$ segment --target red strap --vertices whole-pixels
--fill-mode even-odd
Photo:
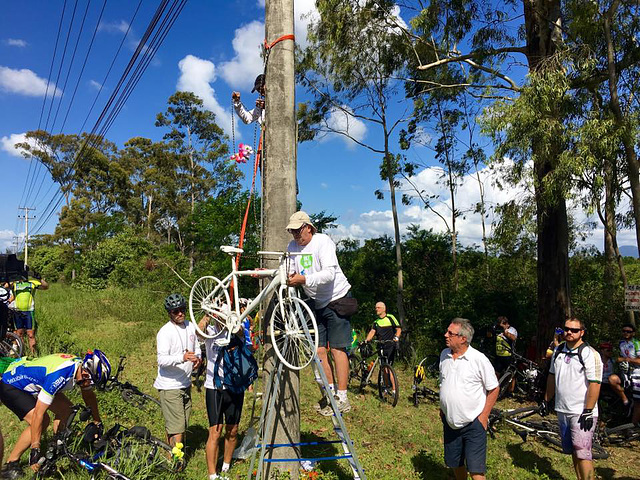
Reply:
[[[265,38],[264,42],[264,46],[265,50],[268,50],[278,43],[284,40],[291,40],[295,42],[295,35],[291,34],[287,35],[284,35],[269,44]]]

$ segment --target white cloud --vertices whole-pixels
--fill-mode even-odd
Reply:
[[[102,84],[92,79],[88,82],[90,86],[97,90],[99,90],[104,87],[103,86]]]
[[[321,182],[320,185],[321,188],[324,189],[328,189],[329,187],[329,185],[325,182]]]
[[[6,152],[12,156],[24,158],[21,154],[21,150],[16,148],[16,144],[21,143],[27,142],[26,135],[25,133],[21,133],[17,134],[14,133],[9,136],[4,136],[0,138],[0,149]],[[27,141],[33,146],[35,146],[35,142],[32,140]]]
[[[24,235],[20,234],[16,235],[15,231],[9,230],[0,230],[0,253],[4,253],[8,252],[15,253],[15,242],[14,237],[19,236],[19,243],[23,242]]]
[[[12,69],[8,67],[0,66],[0,89],[7,92],[36,97],[43,96],[47,93],[47,81],[37,76],[37,74],[28,69]],[[59,96],[61,92],[55,85],[50,84],[48,90],[49,95]]]
[[[129,28],[129,24],[124,20],[123,20],[109,22],[100,22],[98,27],[98,31],[103,31],[109,33],[121,33],[123,34],[127,32]]]
[[[25,41],[26,40],[9,38],[4,41],[4,43],[9,46],[14,46],[23,48],[27,46],[29,44]]]
[[[325,139],[336,138],[342,138],[346,146],[351,149],[355,148],[357,144],[345,135],[334,133],[335,131],[344,132],[356,140],[362,142],[367,134],[367,127],[365,123],[349,114],[352,111],[349,106],[343,105],[343,109],[333,108],[326,122],[328,128],[334,132],[327,133],[323,138]]]
[[[236,90],[250,90],[253,86],[255,78],[257,75],[263,72],[263,63],[260,57],[260,47],[264,40],[264,23],[257,21],[253,21],[236,29],[232,42],[232,46],[235,55],[232,60],[220,63],[220,75],[230,87]]]
[[[202,99],[205,108],[213,112],[216,117],[216,121],[226,132],[230,133],[231,127],[231,115],[225,108],[220,105],[215,95],[215,91],[211,85],[216,79],[216,67],[211,61],[198,58],[192,55],[187,55],[178,64],[181,73],[177,83],[177,89],[180,91],[187,91],[192,92]]]

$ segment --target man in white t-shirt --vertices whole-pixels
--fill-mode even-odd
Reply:
[[[485,479],[487,438],[486,432],[489,414],[499,395],[498,381],[492,364],[485,355],[470,345],[474,332],[473,328],[468,319],[454,318],[449,326],[445,336],[447,348],[443,350],[440,356],[440,414],[443,421],[444,437],[444,455],[446,465],[453,469],[456,480],[467,480],[467,471],[473,480]]]
[[[312,223],[308,214],[300,210],[292,215],[286,228],[294,237],[286,249],[290,252],[300,252],[304,255],[296,255],[293,259],[288,282],[288,286],[300,286],[312,300],[318,327],[319,346],[317,352],[330,385],[336,397],[339,410],[343,413],[349,412],[351,408],[347,395],[347,389],[349,374],[349,363],[346,350],[352,343],[350,319],[335,310],[335,302],[352,296],[350,290],[351,286],[339,266],[336,254],[336,246],[329,236],[319,233]],[[323,397],[315,407],[322,415],[329,416],[333,415],[333,411],[327,399]],[[337,380],[337,389],[334,383],[334,377],[328,359],[329,348],[335,365]]]
[[[184,442],[184,437],[188,424],[191,411],[191,374],[193,369],[198,367],[201,361],[200,357],[201,353],[200,345],[193,324],[186,319],[186,300],[182,295],[175,293],[166,297],[164,304],[169,316],[169,320],[159,331],[156,338],[157,342],[157,351],[158,373],[153,386],[159,390],[161,405],[164,418],[168,443],[172,446]]]
[[[541,404],[541,416],[548,412],[548,402],[555,396],[555,409],[557,414],[564,453],[571,454],[577,478],[583,480],[595,478],[592,460],[592,438],[597,424],[598,410],[597,400],[599,396],[602,377],[602,361],[598,352],[583,342],[585,327],[583,322],[576,318],[570,318],[564,321],[564,341],[558,345],[552,357],[544,400]]]

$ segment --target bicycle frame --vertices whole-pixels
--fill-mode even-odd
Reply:
[[[232,335],[239,331],[244,320],[266,299],[270,297],[273,292],[277,290],[278,298],[281,302],[285,295],[296,296],[295,288],[287,287],[288,270],[287,263],[290,257],[303,254],[298,252],[282,252],[262,251],[256,252],[262,256],[278,256],[280,264],[277,269],[238,270],[236,266],[235,255],[243,253],[242,249],[229,246],[221,246],[220,249],[231,257],[231,271],[223,280],[215,279],[218,283],[215,289],[208,295],[207,299],[212,299],[219,290],[228,290],[233,284],[233,308],[229,304],[225,310],[216,310],[205,305],[201,306],[202,310],[218,317],[222,317],[226,326],[225,330],[219,333],[211,335],[201,330],[196,321],[193,326],[203,338],[214,339],[215,343],[220,346],[228,345]],[[271,280],[247,306],[241,314],[239,303],[240,298],[238,281],[240,277],[271,278]],[[226,298],[230,300],[225,291]]]

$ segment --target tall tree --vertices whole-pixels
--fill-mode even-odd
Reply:
[[[400,228],[398,218],[396,192],[398,185],[399,161],[401,157],[393,152],[392,139],[398,126],[405,121],[404,114],[396,115],[391,108],[392,102],[403,84],[394,79],[404,66],[403,55],[398,54],[401,45],[400,30],[391,28],[379,14],[388,12],[371,10],[364,3],[341,0],[319,0],[316,4],[320,15],[319,20],[310,26],[308,36],[310,44],[301,56],[298,69],[298,80],[315,98],[310,105],[301,105],[298,112],[299,122],[299,137],[302,142],[329,133],[341,135],[374,153],[381,159],[380,176],[388,185],[394,228],[397,286],[396,303],[401,323],[405,321],[403,294],[404,287]],[[363,122],[376,128],[376,133],[365,139],[359,137],[349,125],[355,122]],[[378,199],[385,195],[377,190]]]

